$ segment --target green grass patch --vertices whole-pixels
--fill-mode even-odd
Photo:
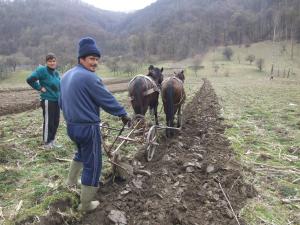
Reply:
[[[133,73],[129,73],[125,72],[120,69],[117,73],[112,72],[106,65],[106,64],[101,62],[98,67],[97,72],[96,72],[101,78],[106,79],[129,78],[133,76],[133,74],[146,74],[148,71],[148,67],[150,65],[145,63],[137,65],[136,63],[132,62],[131,61],[131,65],[135,68]],[[11,72],[7,78],[3,80],[0,80],[0,88],[12,88],[25,87],[29,87],[26,81],[27,77],[31,75],[32,71],[30,70],[18,69],[15,72]],[[65,72],[59,72],[62,74]]]
[[[78,196],[77,198],[74,194],[64,191],[60,191],[62,192],[52,194],[51,196],[46,197],[42,203],[37,205],[33,207],[31,207],[25,210],[20,214],[16,217],[15,222],[17,224],[23,224],[26,222],[34,222],[35,217],[44,215],[46,210],[48,210],[51,205],[57,203],[55,202],[59,202],[64,201],[69,202],[70,208],[71,209],[75,210],[75,209],[78,205],[79,201]]]
[[[0,88],[9,88],[20,87],[27,86],[26,79],[31,73],[33,71],[25,70],[16,70],[15,72],[11,72],[7,78],[5,79],[0,81]]]

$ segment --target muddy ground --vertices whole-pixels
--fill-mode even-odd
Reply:
[[[0,116],[16,113],[25,112],[23,111],[32,110],[38,108],[40,105],[39,98],[39,94],[37,91],[33,90],[30,88],[17,88],[15,89],[4,89],[0,90]],[[129,79],[106,79],[108,80],[104,80],[104,82],[107,86],[108,89],[112,92],[118,92],[127,90],[128,80]]]
[[[36,91],[28,90],[7,90],[9,91],[4,91],[0,92],[0,116],[15,113],[23,112],[28,110],[35,109],[39,107],[39,99],[38,94]]]
[[[132,161],[135,171],[134,175],[125,182],[109,183],[100,187],[97,198],[100,202],[100,206],[94,212],[86,214],[80,222],[72,222],[67,224],[88,225],[105,225],[118,224],[141,225],[227,225],[238,224],[230,208],[229,201],[241,225],[246,223],[238,216],[240,211],[246,203],[247,199],[255,196],[256,192],[251,185],[245,183],[241,173],[243,169],[235,159],[233,151],[230,147],[229,141],[224,135],[225,127],[219,114],[220,106],[216,95],[210,83],[206,79],[200,90],[186,107],[184,114],[185,118],[182,133],[172,139],[162,140],[153,162],[145,162],[143,152],[139,152]],[[54,209],[52,214],[42,219],[40,224],[61,224],[66,218],[62,218],[61,214],[57,214]],[[222,188],[227,195],[229,200],[228,202],[225,197]]]

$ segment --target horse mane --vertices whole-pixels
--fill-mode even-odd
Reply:
[[[148,74],[146,75],[152,78],[158,86],[159,85],[160,85],[163,79],[163,73],[162,75],[163,68],[161,69],[158,68],[153,66],[154,65],[150,65]]]

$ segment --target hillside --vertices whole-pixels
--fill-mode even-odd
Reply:
[[[252,1],[244,0],[160,0],[150,6],[129,16],[120,25],[122,34],[127,35],[132,47],[133,54],[139,57],[147,55],[159,55],[160,58],[169,59],[169,58],[182,59],[200,52],[204,52],[208,47],[213,46],[236,44],[240,45],[265,40],[272,40],[275,26],[276,32],[275,40],[292,39],[300,40],[300,2],[296,0],[278,1],[262,0],[254,0]]]
[[[84,3],[79,0],[63,0],[59,2],[47,0],[18,0],[12,1],[0,0],[0,14],[1,18],[0,31],[0,65],[5,64],[8,56],[13,57],[17,64],[37,64],[43,62],[41,59],[47,51],[53,51],[58,55],[61,64],[72,63],[76,62],[76,44],[80,37],[90,35],[96,39],[105,56],[118,56],[122,55],[133,59],[144,60],[145,58],[154,60],[169,59],[181,59],[205,52],[210,46],[237,44],[241,45],[266,40],[272,40],[275,28],[275,41],[288,40],[294,42],[300,39],[300,2],[296,0],[275,1],[271,0],[186,0],[159,0],[144,9],[128,14],[111,12],[98,9]]]
[[[0,30],[0,55],[6,56],[11,55],[17,56],[20,64],[29,62],[36,64],[43,62],[41,58],[43,59],[45,54],[50,51],[54,52],[59,56],[60,63],[64,64],[68,62],[76,60],[76,45],[79,38],[83,36],[92,36],[98,40],[103,51],[110,47],[113,34],[111,33],[112,27],[126,16],[126,14],[111,12],[98,9],[77,0],[52,1],[48,0],[16,0],[12,2],[2,0],[0,3],[0,15],[1,19]]]

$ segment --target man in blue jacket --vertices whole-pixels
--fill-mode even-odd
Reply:
[[[59,73],[56,70],[57,63],[56,56],[52,53],[48,53],[46,56],[46,66],[39,66],[26,80],[29,85],[34,89],[40,92],[41,106],[43,110],[43,116],[44,120],[43,125],[43,141],[46,148],[51,148],[57,146],[54,142],[57,130],[59,124],[60,112],[58,104],[59,93],[60,79]]]
[[[93,38],[87,37],[79,40],[78,59],[78,65],[66,72],[63,77],[61,83],[61,92],[59,104],[67,124],[67,132],[69,137],[77,145],[77,151],[71,164],[67,182],[68,185],[75,185],[81,169],[83,167],[81,179],[81,192],[79,210],[88,211],[95,209],[99,205],[99,201],[92,201],[97,191],[102,167],[101,145],[100,130],[99,126],[100,120],[99,107],[112,115],[120,117],[125,125],[131,121],[125,110],[103,84],[101,80],[95,73],[101,55]]]

